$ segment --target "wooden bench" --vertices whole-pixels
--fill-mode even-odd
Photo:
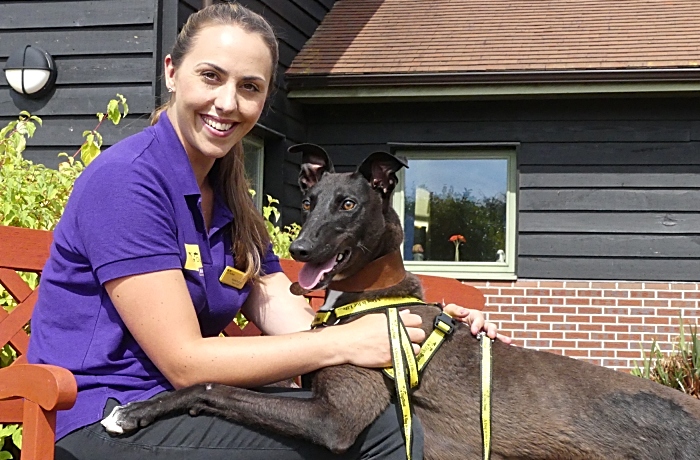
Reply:
[[[75,401],[77,390],[75,379],[68,370],[55,366],[26,364],[26,354],[29,338],[24,329],[30,319],[37,295],[17,272],[27,272],[40,273],[49,255],[49,247],[52,240],[51,232],[0,226],[0,283],[18,303],[17,307],[9,314],[0,307],[0,347],[10,344],[17,351],[18,359],[8,367],[0,369],[0,423],[23,423],[22,460],[54,459],[54,435],[56,411],[72,407]]]
[[[0,307],[0,347],[10,344],[17,352],[19,358],[8,367],[0,369],[0,423],[22,423],[23,427],[22,460],[52,460],[54,456],[55,417],[58,410],[66,410],[73,406],[77,392],[75,379],[68,370],[56,366],[27,364],[25,357],[29,340],[25,327],[30,319],[37,295],[17,272],[31,272],[40,274],[47,259],[52,238],[52,232],[0,226],[0,283],[17,302],[18,306],[9,314]],[[452,279],[419,275],[424,288],[426,300],[430,302],[454,303],[473,309],[483,310],[485,299],[479,290]],[[232,336],[260,335],[260,331],[251,323],[243,329],[232,323],[225,331]],[[282,260],[283,269],[292,282],[297,280],[301,264],[291,260]],[[306,296],[315,310],[323,304],[323,291],[315,291]]]

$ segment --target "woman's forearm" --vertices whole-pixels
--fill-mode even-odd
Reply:
[[[170,368],[167,377],[176,388],[184,387],[199,383],[214,382],[241,387],[255,387],[283,380],[313,371],[323,367],[341,364],[347,361],[337,339],[331,330],[324,329],[283,335],[251,337],[217,337],[205,338],[186,344],[181,344],[177,353],[181,355],[182,362]]]

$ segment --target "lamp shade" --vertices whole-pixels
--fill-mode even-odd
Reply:
[[[40,97],[50,91],[56,79],[56,71],[55,64],[49,53],[38,47],[30,45],[26,46],[10,54],[4,68],[4,72],[9,85],[17,92],[26,96],[33,97]]]

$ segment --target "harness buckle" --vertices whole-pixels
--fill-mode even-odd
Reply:
[[[317,312],[315,316],[311,325],[311,328],[314,329],[320,326],[326,326],[332,323],[335,318],[335,314],[333,310],[329,311],[321,311]]]
[[[453,318],[447,314],[442,312],[434,319],[434,327],[440,330],[446,335],[450,335],[456,329],[458,322]]]

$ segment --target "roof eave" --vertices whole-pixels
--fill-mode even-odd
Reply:
[[[290,98],[308,102],[393,100],[411,98],[431,99],[452,98],[501,97],[531,97],[553,95],[582,95],[605,94],[695,93],[700,91],[700,68],[660,68],[655,69],[536,71],[463,72],[443,73],[387,73],[357,74],[286,74]]]

